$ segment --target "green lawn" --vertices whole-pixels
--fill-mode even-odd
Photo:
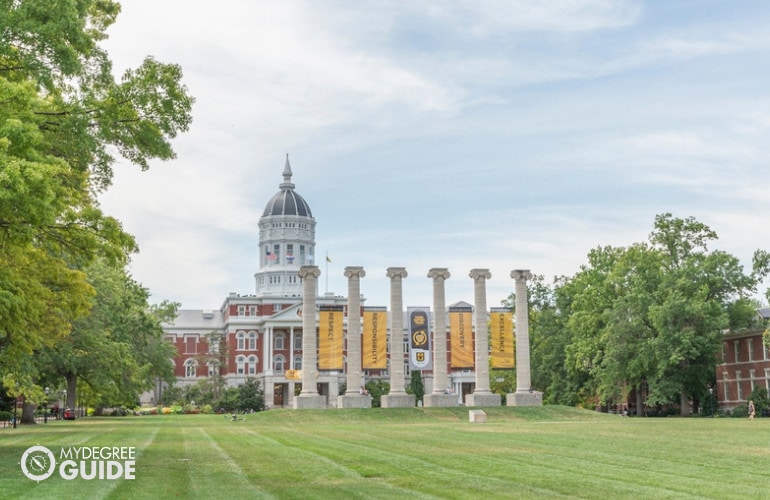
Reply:
[[[468,423],[468,408],[369,409],[365,410],[273,410],[248,416],[245,422],[230,422],[226,417],[209,415],[93,418],[0,430],[0,498],[300,498],[526,498],[551,497],[608,498],[738,498],[743,499],[770,498],[770,419],[676,418],[628,418],[548,405],[540,408],[487,408],[487,424]],[[57,457],[61,448],[88,446],[131,446],[136,448],[136,480],[64,480],[58,473],[39,483],[23,477],[19,464],[23,452],[33,444],[48,447]]]

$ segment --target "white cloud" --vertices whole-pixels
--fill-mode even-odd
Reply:
[[[251,292],[256,264],[257,222],[265,203],[277,191],[285,153],[290,154],[298,192],[306,197],[318,220],[318,252],[328,251],[334,262],[318,283],[337,293],[347,292],[342,270],[346,265],[363,265],[368,273],[361,286],[371,305],[388,304],[387,266],[406,266],[405,303],[431,305],[429,267],[450,267],[447,301],[472,300],[471,267],[489,267],[488,304],[496,305],[514,289],[509,270],[524,267],[547,277],[575,273],[589,250],[600,245],[626,245],[646,239],[657,213],[702,217],[743,260],[749,248],[770,248],[768,237],[753,229],[770,215],[767,197],[762,187],[770,128],[770,85],[763,69],[770,57],[763,13],[732,6],[713,6],[713,16],[674,16],[675,6],[633,1],[475,2],[255,2],[228,0],[212,5],[176,0],[134,0],[125,3],[107,47],[119,70],[138,65],[145,54],[183,65],[186,82],[197,99],[191,132],[174,141],[179,159],[146,172],[121,164],[114,187],[103,198],[104,207],[135,234],[143,251],[134,259],[133,272],[157,297],[181,300],[186,307],[217,307],[228,291]]]

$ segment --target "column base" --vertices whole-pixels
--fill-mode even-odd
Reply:
[[[349,395],[341,395],[337,397],[337,404],[338,408],[371,408],[372,404],[371,403],[372,399],[370,395],[363,395],[355,394]]]
[[[459,406],[458,399],[457,395],[451,394],[425,394],[423,401],[425,407],[454,407]]]
[[[499,406],[501,406],[501,395],[492,393],[480,394],[471,393],[466,396],[465,401],[465,405],[469,407]]]
[[[326,408],[326,400],[325,396],[317,395],[304,395],[300,394],[294,398],[294,409],[322,409]]]
[[[414,395],[406,394],[399,394],[395,395],[383,395],[381,398],[381,408],[407,408],[416,406],[416,400]]]
[[[542,406],[542,393],[535,391],[529,391],[525,392],[521,392],[511,393],[506,395],[506,406]]]

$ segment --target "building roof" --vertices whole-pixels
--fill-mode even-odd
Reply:
[[[291,181],[292,173],[287,153],[285,166],[283,172],[284,182],[279,185],[280,191],[269,200],[262,215],[263,217],[270,216],[283,216],[287,215],[307,217],[312,218],[312,213],[309,206],[302,196],[294,191],[295,186]]]
[[[221,311],[217,310],[181,309],[180,309],[175,319],[170,323],[166,325],[166,328],[172,327],[175,328],[220,328],[224,326],[223,317]]]
[[[757,310],[760,316],[764,319],[770,319],[770,307],[765,307],[757,309]]]

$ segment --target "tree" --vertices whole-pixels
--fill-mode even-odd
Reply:
[[[424,384],[422,378],[422,372],[418,370],[412,370],[410,376],[410,384],[407,392],[411,394],[415,395],[415,400],[419,402],[423,400],[425,392]]]
[[[132,237],[124,232],[119,222],[101,212],[94,195],[110,185],[116,154],[146,169],[153,158],[165,160],[175,157],[169,141],[190,126],[192,100],[181,81],[181,68],[172,64],[162,64],[149,57],[136,69],[127,71],[119,82],[115,80],[107,53],[98,46],[121,9],[118,3],[108,0],[21,0],[0,3],[0,128],[0,373],[4,385],[11,391],[30,394],[36,390],[36,370],[31,354],[67,337],[71,324],[86,313],[93,291],[81,271],[98,255],[115,264],[121,265],[137,247]]]
[[[172,365],[169,361],[176,353],[174,347],[163,340],[161,322],[173,316],[177,308],[175,304],[164,303],[159,306],[149,306],[149,292],[130,277],[124,269],[114,267],[98,259],[86,271],[89,282],[96,292],[90,314],[74,322],[71,335],[39,353],[39,372],[50,380],[62,377],[66,380],[67,406],[74,408],[79,381],[88,385],[92,391],[100,396],[101,404],[105,406],[134,406],[141,392],[152,387],[159,378],[170,383],[174,381]]]
[[[737,258],[722,251],[709,251],[706,245],[716,239],[716,232],[692,218],[678,219],[668,213],[656,217],[649,243],[638,243],[626,248],[593,250],[589,255],[589,262],[566,286],[572,288],[572,301],[568,326],[572,331],[573,339],[567,350],[568,369],[589,375],[599,399],[602,403],[626,398],[631,388],[641,395],[643,385],[647,390],[647,404],[673,403],[677,398],[683,415],[689,414],[689,401],[698,402],[713,383],[716,356],[721,346],[721,330],[745,322],[746,300],[767,272],[767,261],[765,252],[755,253],[752,273],[745,273]]]
[[[254,378],[249,377],[239,389],[237,406],[238,410],[245,412],[248,411],[261,411],[265,410],[264,393],[260,388],[259,381]]]

